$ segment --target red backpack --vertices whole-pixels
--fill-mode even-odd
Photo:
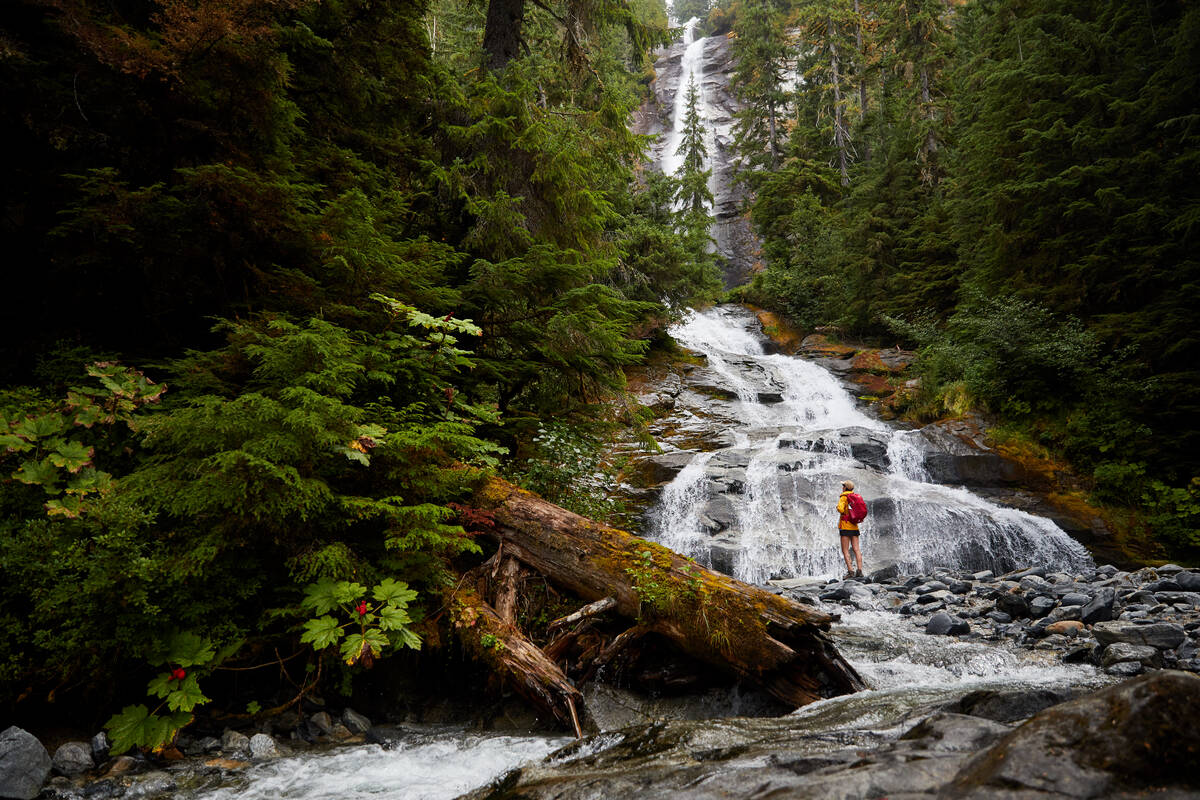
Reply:
[[[847,520],[855,524],[859,524],[867,517],[868,513],[867,505],[861,495],[854,493],[847,494]]]

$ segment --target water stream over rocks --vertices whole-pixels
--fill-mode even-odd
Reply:
[[[756,318],[743,308],[720,307],[691,314],[671,331],[680,344],[703,356],[704,365],[690,370],[672,390],[671,409],[654,428],[668,452],[651,458],[657,477],[677,473],[661,491],[661,500],[650,516],[650,535],[665,545],[747,582],[807,576],[832,576],[845,570],[838,547],[836,503],[842,480],[852,479],[872,512],[862,528],[862,546],[868,567],[917,574],[940,568],[971,572],[988,568],[997,574],[1033,563],[1073,571],[1092,564],[1086,549],[1049,520],[999,505],[963,488],[932,482],[926,463],[971,459],[970,453],[955,453],[950,444],[917,431],[898,431],[860,411],[851,395],[828,370],[810,361],[766,352]]]

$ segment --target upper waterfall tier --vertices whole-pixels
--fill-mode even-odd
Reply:
[[[700,110],[706,130],[707,166],[712,171],[708,186],[714,197],[711,234],[722,262],[726,287],[745,284],[760,248],[744,213],[744,186],[735,181],[736,172],[733,133],[734,116],[740,107],[730,90],[730,77],[734,68],[729,40],[725,36],[695,37],[696,21],[689,21],[680,39],[658,54],[651,97],[646,100],[636,114],[632,128],[634,133],[656,136],[648,156],[653,167],[670,176],[677,170],[681,159],[677,152],[682,131],[682,110],[686,109],[688,78],[694,74],[701,102]]]

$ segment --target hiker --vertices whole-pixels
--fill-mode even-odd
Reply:
[[[842,490],[836,507],[840,515],[839,528],[841,550],[847,569],[846,579],[858,577],[863,577],[862,567],[863,563],[860,547],[858,524],[866,517],[866,505],[862,497],[854,492],[854,484],[851,480],[842,481]],[[857,561],[857,569],[851,557],[851,548]]]

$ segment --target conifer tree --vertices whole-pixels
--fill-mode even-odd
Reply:
[[[708,186],[711,170],[704,168],[708,154],[705,138],[707,131],[700,114],[699,103],[699,90],[692,75],[687,88],[685,117],[681,140],[676,153],[683,156],[677,176],[679,183],[679,202],[693,213],[706,213],[713,201],[713,196]]]
[[[736,60],[736,67],[731,79],[732,88],[743,107],[736,115],[735,137],[739,154],[748,168],[777,167],[781,156],[781,118],[786,115],[787,96],[784,81],[791,60],[783,13],[769,0],[748,0],[740,8],[734,26],[733,54]]]

